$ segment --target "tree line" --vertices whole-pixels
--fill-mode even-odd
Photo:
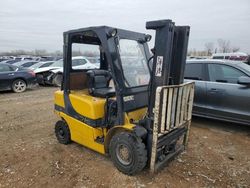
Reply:
[[[53,52],[49,52],[43,49],[37,49],[32,51],[22,50],[15,50],[4,52],[0,52],[0,56],[18,56],[22,55],[33,56],[53,56],[58,57],[63,56],[63,52],[58,50]],[[87,56],[89,57],[96,56],[99,55],[91,51],[83,51],[85,52],[79,51],[72,51],[72,56]]]
[[[214,53],[223,53],[238,52],[240,49],[240,47],[234,46],[232,46],[230,40],[220,39],[217,40],[217,45],[213,42],[208,42],[204,44],[204,50],[189,49],[188,54],[190,56],[210,56]]]
[[[1,56],[18,56],[22,55],[33,56],[62,56],[63,53],[60,51],[49,52],[44,49],[36,49],[32,51],[23,50],[19,49],[21,50],[16,50],[1,52],[0,53]]]
[[[204,50],[196,50],[195,48],[191,49],[188,50],[188,56],[210,56],[214,53],[219,53],[219,52],[223,53],[232,52],[236,52],[240,50],[240,48],[236,46],[232,46],[230,41],[229,40],[219,39],[217,40],[217,44],[216,46],[214,42],[208,42],[204,44]],[[4,52],[0,52],[0,56],[18,56],[22,55],[37,56],[62,56],[63,54],[63,52],[59,50],[53,52],[49,52],[44,49],[36,49],[32,51],[22,50],[15,50]],[[83,51],[85,52],[79,51],[73,51],[72,54],[74,56],[90,56],[88,57],[99,55],[90,51]]]

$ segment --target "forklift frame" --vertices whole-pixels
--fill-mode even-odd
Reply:
[[[61,88],[63,94],[64,108],[55,104],[55,111],[63,112],[63,116],[75,119],[85,124],[93,129],[98,128],[108,128],[98,144],[102,144],[102,148],[101,153],[108,153],[109,142],[114,135],[120,131],[130,132],[145,143],[145,148],[149,165],[152,172],[156,171],[184,149],[187,144],[188,136],[190,128],[194,91],[194,83],[183,83],[183,79],[189,34],[189,26],[177,26],[170,20],[159,20],[146,23],[146,28],[156,30],[155,48],[154,61],[150,75],[150,80],[148,85],[142,85],[134,87],[127,87],[125,83],[126,79],[124,75],[121,57],[119,49],[119,43],[120,39],[127,39],[136,41],[142,45],[147,61],[151,60],[147,42],[150,40],[151,36],[141,33],[104,26],[85,28],[64,32],[64,59],[63,83]],[[70,73],[75,72],[83,71],[87,72],[89,70],[72,70],[72,43],[92,44],[100,45],[102,50],[100,56],[102,56],[100,63],[100,69],[109,71],[114,82],[116,102],[117,102],[117,118],[113,126],[114,127],[102,126],[107,121],[102,121],[103,117],[92,116],[93,120],[84,116],[85,113],[79,114],[73,107],[70,100]],[[147,107],[147,113],[142,115],[138,121],[133,121],[133,118],[125,120],[125,114],[131,112],[144,108]],[[183,141],[178,148],[176,145],[182,137]],[[106,96],[106,105],[108,105],[109,96]],[[92,143],[98,143],[98,136]],[[104,109],[104,120],[107,114]],[[150,71],[148,62],[147,66]]]

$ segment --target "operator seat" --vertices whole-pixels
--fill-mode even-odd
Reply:
[[[109,82],[111,79],[112,78],[109,72],[105,70],[90,70],[86,72],[89,78],[89,92],[92,96],[104,98],[108,97],[112,97],[115,96],[115,92],[114,88],[110,87],[109,86]]]

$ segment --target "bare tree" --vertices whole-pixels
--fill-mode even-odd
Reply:
[[[209,43],[205,43],[205,49],[207,53],[208,56],[211,56],[214,49],[214,43],[212,42],[207,42]]]
[[[62,56],[63,55],[62,51],[58,50],[57,50],[52,53],[51,54],[51,55],[56,56]]]
[[[230,41],[229,40],[219,39],[217,40],[219,49],[222,53],[225,53],[230,52]]]
[[[32,51],[20,50],[15,50],[3,52],[0,52],[0,55],[3,56],[16,56],[23,55],[40,56],[61,56],[63,55],[62,51],[58,50],[53,52],[47,52],[46,50],[42,49],[37,49]],[[78,55],[82,55],[84,54],[80,54]]]
[[[232,47],[232,52],[238,52],[240,49],[240,47]]]
[[[35,49],[34,54],[34,55],[38,56],[42,56],[46,54],[48,54],[46,50],[44,49]]]
[[[83,53],[80,51],[72,51],[72,56],[83,56]]]
[[[197,53],[195,48],[191,49],[189,51],[189,56],[196,56],[197,54],[195,53]]]

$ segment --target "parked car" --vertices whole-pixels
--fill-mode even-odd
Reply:
[[[27,57],[23,56],[25,57],[15,57],[15,60],[20,61],[28,60],[32,60],[32,57]]]
[[[10,60],[11,59],[1,58],[0,57],[0,62],[2,62]]]
[[[250,54],[245,62],[246,64],[250,65]]]
[[[41,61],[57,61],[63,58],[59,56],[54,57],[52,56],[43,56],[41,57],[37,57],[36,60]]]
[[[34,65],[38,63],[38,61],[30,60],[22,60],[24,61],[20,61],[13,64],[13,65],[18,66],[24,67],[27,68]]]
[[[215,60],[209,59],[211,60],[191,60],[187,61],[185,72],[185,79],[188,81],[195,81],[195,95],[194,100],[193,115],[198,116],[221,120],[233,122],[250,125],[250,66],[244,63],[237,61]]]
[[[19,62],[21,60],[15,59],[14,60],[12,59],[10,60],[6,60],[1,62],[4,63],[13,64]]]
[[[31,87],[36,84],[36,77],[34,72],[28,69],[27,69],[20,67],[19,67],[5,63],[0,63],[0,89],[1,91],[6,90],[12,90],[17,93],[25,91],[27,87]]]
[[[46,62],[39,62],[29,67],[29,69],[34,70],[41,68],[47,67],[54,63],[54,61],[48,61]]]
[[[233,60],[238,61],[242,61],[246,62],[248,58],[248,54],[241,52],[235,52],[233,53],[216,53],[212,54],[212,59]]]
[[[93,64],[99,68],[100,66],[100,57],[99,56],[97,57],[86,57],[89,61],[89,62]]]
[[[62,82],[63,64],[63,60],[59,60],[49,66],[45,68],[40,68],[35,70],[34,72],[35,72],[37,77],[38,83],[44,85],[46,84],[51,85],[60,86]],[[78,69],[95,69],[99,68],[94,64],[90,63],[88,59],[82,56],[77,56],[72,58],[72,68],[77,70]]]

